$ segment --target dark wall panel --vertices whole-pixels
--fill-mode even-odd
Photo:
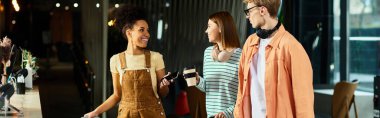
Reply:
[[[164,55],[164,58],[167,71],[174,71],[179,70],[188,65],[196,65],[200,72],[203,61],[203,53],[205,48],[211,45],[208,41],[205,31],[207,27],[208,16],[214,12],[223,11],[229,11],[233,17],[238,30],[241,43],[242,45],[244,43],[246,36],[246,20],[243,11],[245,7],[244,3],[240,0],[130,0],[126,1],[110,1],[110,7],[116,3],[120,4],[120,3],[136,5],[145,9],[148,13],[149,24],[151,37],[148,48],[152,50],[157,51]],[[163,19],[163,32],[161,40],[157,39],[157,27],[159,19]],[[109,57],[126,48],[122,49],[117,49],[114,51],[110,51]],[[170,7],[165,7],[167,3]],[[120,37],[120,40],[125,40]]]

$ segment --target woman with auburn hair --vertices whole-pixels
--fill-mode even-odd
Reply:
[[[211,15],[209,17],[207,30],[205,31],[208,35],[209,42],[215,44],[205,49],[204,53],[203,74],[204,74],[203,78],[197,74],[197,88],[202,91],[206,93],[206,103],[207,117],[224,118],[233,118],[233,112],[237,94],[238,86],[238,66],[241,52],[239,40],[234,22],[232,17],[229,12],[224,11],[218,12]]]

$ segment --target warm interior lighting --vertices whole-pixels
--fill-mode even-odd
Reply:
[[[79,6],[78,3],[73,3],[75,4],[72,6],[77,7]]]
[[[1,3],[0,5],[0,12],[3,12],[4,11],[4,7]]]
[[[116,20],[111,20],[108,22],[108,26],[110,26],[110,27],[114,25],[115,21]]]
[[[2,1],[0,0],[0,12],[3,12],[4,10],[4,6],[2,5]]]
[[[18,6],[17,0],[12,0],[12,4],[16,12],[18,12],[20,9],[19,4]]]
[[[69,6],[65,6],[65,10],[69,10]]]

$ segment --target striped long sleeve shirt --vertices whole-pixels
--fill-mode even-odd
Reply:
[[[241,51],[240,47],[236,49],[230,59],[226,62],[214,61],[211,55],[212,50],[213,46],[206,48],[204,54],[204,58],[203,73],[204,77],[200,79],[200,81],[196,88],[206,93],[206,103],[207,117],[213,116],[219,112],[223,112],[227,118],[233,118],[233,112],[236,100],[238,89],[238,68]]]

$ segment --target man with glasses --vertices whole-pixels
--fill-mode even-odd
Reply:
[[[278,20],[276,16],[279,8],[280,0],[243,0],[247,4],[247,8],[244,12],[252,27],[256,29],[256,33],[250,35],[246,41],[242,51],[239,67],[239,83],[237,99],[234,114],[234,118],[249,118],[253,117],[264,118],[313,118],[314,116],[313,108],[314,104],[314,97],[312,79],[312,69],[310,61],[307,54],[301,44],[288,32],[284,28]]]

